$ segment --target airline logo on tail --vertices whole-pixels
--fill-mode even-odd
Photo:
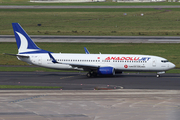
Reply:
[[[38,53],[48,53],[50,52],[39,48],[31,39],[28,35],[18,23],[12,23],[13,28],[17,44],[18,49],[18,53],[21,54],[25,54],[29,53],[27,54]]]
[[[20,39],[20,43],[21,43],[19,47],[18,46],[19,50],[18,48],[19,53],[28,52],[38,51],[41,49],[28,49],[28,42],[26,38],[20,33],[16,31],[15,31],[18,35]]]

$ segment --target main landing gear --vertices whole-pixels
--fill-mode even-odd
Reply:
[[[89,78],[92,76],[90,72],[89,72],[85,75]]]
[[[88,78],[97,76],[97,73],[92,71],[88,72],[86,75]]]

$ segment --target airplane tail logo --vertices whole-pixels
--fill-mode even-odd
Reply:
[[[15,37],[16,39],[16,41],[18,49],[18,54],[23,54],[38,53],[48,53],[50,52],[39,48],[31,39],[28,35],[20,25],[19,23],[12,23],[13,28]]]

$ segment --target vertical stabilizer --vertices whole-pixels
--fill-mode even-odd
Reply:
[[[12,23],[13,28],[16,41],[18,49],[18,54],[22,54],[33,53],[48,53],[48,51],[43,50],[38,47],[31,39],[28,35],[20,25],[19,23]]]

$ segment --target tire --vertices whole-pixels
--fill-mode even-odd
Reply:
[[[159,74],[156,75],[158,79],[160,76]]]
[[[89,73],[87,73],[87,75],[86,75],[89,79],[92,75]]]

